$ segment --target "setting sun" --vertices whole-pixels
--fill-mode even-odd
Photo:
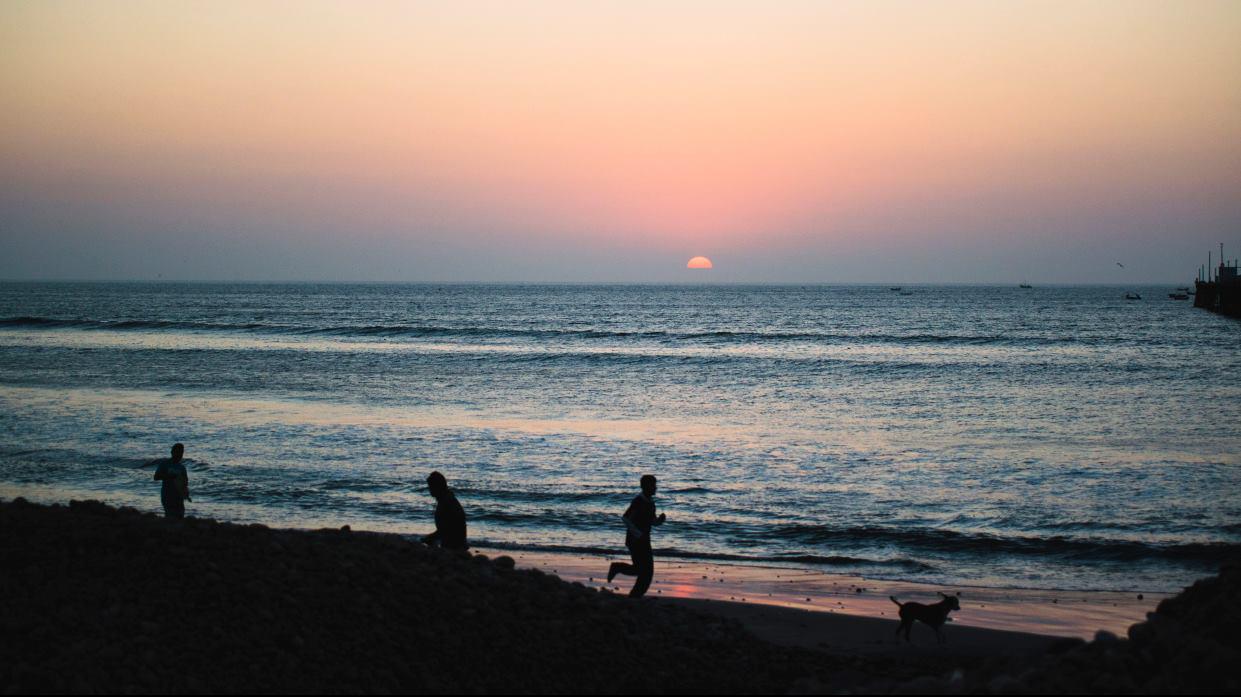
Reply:
[[[713,268],[713,264],[709,258],[702,256],[697,256],[690,259],[687,264],[686,268],[691,269],[709,269]]]

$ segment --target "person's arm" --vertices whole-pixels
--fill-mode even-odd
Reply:
[[[644,533],[630,520],[628,512],[622,516],[622,518],[628,530],[634,537],[639,539],[643,537]]]
[[[179,482],[184,499],[192,501],[188,485],[188,473],[183,473],[180,478]]]
[[[640,538],[644,536],[644,534],[636,525],[632,520],[631,516],[634,514],[637,503],[637,498],[630,505],[622,516],[622,518],[630,534],[636,538]]]
[[[166,470],[164,463],[159,463],[156,467],[154,474],[154,480],[163,480]]]
[[[658,517],[653,520],[652,524],[656,526],[664,524],[666,520],[666,514],[660,513]]]
[[[432,533],[423,537],[422,541],[424,544],[431,545],[441,540],[442,532],[441,520],[443,513],[438,504],[434,513],[434,519],[436,527],[435,531]]]

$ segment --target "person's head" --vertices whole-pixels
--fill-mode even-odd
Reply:
[[[657,488],[657,481],[655,476],[647,474],[641,477],[640,482],[642,492],[649,497],[655,495]]]
[[[427,478],[427,483],[429,491],[434,497],[438,498],[448,491],[448,487],[446,479],[439,471],[433,471]]]
[[[184,445],[180,443],[175,443],[171,449],[171,459],[175,462],[181,461],[184,453]]]

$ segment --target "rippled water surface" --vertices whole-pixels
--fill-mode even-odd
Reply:
[[[190,513],[295,526],[339,525],[410,532],[428,530],[432,505],[422,482],[432,468],[446,473],[468,510],[472,539],[497,545],[598,551],[622,548],[620,518],[642,472],[660,476],[660,502],[670,519],[655,542],[668,555],[789,563],[884,577],[962,584],[1155,590],[1175,590],[1241,550],[1241,324],[1166,298],[1170,288],[1142,288],[1144,301],[1125,301],[1120,287],[907,287],[908,296],[878,286],[712,286],[8,284],[0,288],[0,493],[49,500],[90,497],[157,510],[159,493],[144,463],[185,441],[195,499]]]

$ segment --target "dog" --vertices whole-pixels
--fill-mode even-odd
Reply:
[[[897,638],[904,631],[906,642],[910,642],[910,632],[915,621],[921,621],[932,628],[935,632],[939,643],[947,643],[942,631],[942,626],[948,619],[949,612],[961,610],[958,598],[939,592],[942,600],[934,604],[929,605],[915,602],[902,603],[893,596],[889,597],[899,608],[900,623],[896,631]]]

